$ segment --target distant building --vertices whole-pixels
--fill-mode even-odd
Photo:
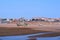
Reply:
[[[60,18],[55,18],[55,22],[60,22]]]
[[[7,23],[7,19],[1,19],[1,23]]]
[[[1,23],[1,17],[0,19],[0,25]]]
[[[26,25],[26,20],[23,18],[19,18],[17,24],[17,26],[26,26],[27,24]]]

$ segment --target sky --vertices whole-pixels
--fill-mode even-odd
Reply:
[[[60,18],[60,0],[0,0],[0,18],[18,18],[23,17],[27,18],[38,17],[46,17],[57,18],[55,17],[59,18],[58,17]]]

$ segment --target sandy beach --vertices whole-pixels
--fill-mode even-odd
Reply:
[[[29,24],[26,26],[18,26],[15,24],[0,24],[0,36],[5,36],[18,35],[22,35],[31,34],[43,32],[60,32],[60,24],[59,23],[55,23],[43,22],[26,22]]]

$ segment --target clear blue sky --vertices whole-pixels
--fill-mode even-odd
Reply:
[[[41,16],[42,17],[60,17],[60,0],[0,0],[0,17],[3,18],[16,18],[23,17],[28,18]]]

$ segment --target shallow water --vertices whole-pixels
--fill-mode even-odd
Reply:
[[[29,36],[33,36],[39,34],[40,34],[40,35],[44,33],[36,33],[38,34],[33,34],[20,36],[5,36],[1,37],[0,35],[0,40],[60,40],[60,36],[54,37],[44,37],[38,38],[38,37],[35,39],[30,39]]]

